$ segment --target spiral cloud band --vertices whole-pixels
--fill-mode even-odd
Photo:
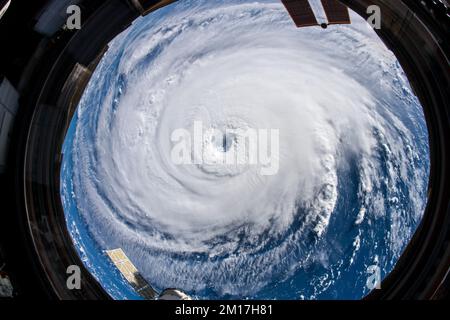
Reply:
[[[385,274],[391,270],[422,217],[428,180],[428,149],[426,127],[422,111],[396,58],[361,18],[352,13],[352,25],[296,29],[281,2],[274,1],[181,1],[135,21],[132,26],[110,43],[109,49],[96,70],[81,101],[65,143],[65,156],[62,174],[62,196],[70,231],[81,256],[91,272],[108,288],[108,282],[94,259],[104,259],[93,251],[122,248],[147,280],[159,290],[175,286],[198,298],[279,298],[362,297],[366,292],[365,275],[368,265],[378,264]],[[260,140],[269,141],[264,163],[232,165],[216,161],[241,142],[236,130],[260,129]],[[179,138],[194,131],[197,122],[206,130],[218,130],[224,134],[203,134],[200,149],[208,154],[210,162],[173,161]],[[260,174],[268,166],[273,174]],[[192,142],[184,150],[194,150]],[[89,234],[90,246],[83,234]]]

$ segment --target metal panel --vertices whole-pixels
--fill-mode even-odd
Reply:
[[[282,0],[282,2],[286,8],[297,27],[302,27],[319,25],[316,19],[313,11],[308,1],[309,0]]]
[[[18,108],[18,104],[19,96],[16,90],[6,78],[2,76],[0,79],[0,173],[3,173],[6,169],[6,165],[7,159],[10,140],[9,137],[11,133],[15,118]]]
[[[336,0],[321,0],[322,4],[323,7],[327,16],[328,22],[328,24],[349,24],[351,23],[348,9],[347,7]]]

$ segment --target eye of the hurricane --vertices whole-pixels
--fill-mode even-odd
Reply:
[[[221,141],[220,139],[217,139],[217,141],[215,141],[216,145],[217,148],[218,146],[218,149],[224,152],[225,152],[229,151],[232,145],[234,140],[232,135],[230,134],[224,134],[223,133]]]
[[[212,134],[208,137],[206,137],[207,141],[207,143],[211,143],[211,144],[216,151],[223,153],[230,151],[231,147],[232,147],[236,140],[236,135],[231,133],[224,133],[220,132],[218,133]]]
[[[394,54],[386,47],[366,21],[351,11],[347,21],[347,8],[342,6],[342,24],[330,23],[327,29],[321,28],[323,17],[313,26],[303,27],[299,17],[289,15],[291,2],[240,0],[188,0],[171,4],[138,19],[110,43],[84,91],[64,142],[61,175],[61,196],[68,229],[76,248],[86,267],[114,299],[185,297],[182,292],[194,299],[360,299],[377,286],[393,269],[421,221],[427,201],[429,166],[428,132],[422,108]],[[316,14],[321,1],[310,1]]]

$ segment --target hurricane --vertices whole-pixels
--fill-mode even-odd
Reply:
[[[429,173],[429,150],[427,129],[421,105],[412,90],[399,62],[364,19],[351,11],[352,24],[297,29],[280,1],[216,1],[179,1],[138,19],[112,41],[92,76],[76,111],[64,144],[64,157],[61,174],[61,194],[68,228],[76,248],[85,265],[112,297],[119,299],[136,298],[103,252],[121,247],[143,276],[155,289],[178,288],[198,299],[359,299],[369,292],[367,281],[369,266],[379,266],[383,278],[392,270],[420,222],[426,205]],[[261,164],[177,163],[173,162],[174,134],[179,128],[192,133],[196,123],[201,123],[205,130],[278,130],[277,150],[271,149],[276,170],[267,175],[261,174]],[[240,139],[228,133],[222,140],[206,136],[200,145],[214,158],[226,155]]]

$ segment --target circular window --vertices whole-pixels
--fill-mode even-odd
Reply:
[[[350,10],[351,24],[297,29],[283,3],[275,1],[185,1],[169,5],[138,19],[111,42],[87,85],[71,123],[64,142],[60,181],[61,197],[69,232],[81,260],[110,296],[117,299],[138,299],[137,284],[123,276],[117,261],[129,261],[135,276],[158,292],[175,287],[198,299],[361,299],[392,271],[422,219],[426,205],[430,170],[430,150],[427,126],[422,107],[397,59],[363,18]]]

